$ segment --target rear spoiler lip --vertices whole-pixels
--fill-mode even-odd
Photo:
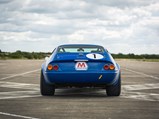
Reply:
[[[77,59],[73,61],[77,62],[88,62],[90,60],[88,60]]]
[[[88,60],[82,59],[84,60],[80,59],[76,59],[78,60],[56,60],[49,62],[51,63],[55,63],[68,62],[102,62],[109,63],[113,64],[113,62],[106,60]]]

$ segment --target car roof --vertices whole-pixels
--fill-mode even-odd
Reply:
[[[65,47],[70,46],[92,46],[103,47],[99,45],[89,44],[63,44],[65,45],[61,45],[58,47],[62,47],[67,46]]]

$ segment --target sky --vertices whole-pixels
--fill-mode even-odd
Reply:
[[[128,54],[126,53],[143,54],[159,54],[159,0],[0,0],[0,49],[3,51],[13,52],[17,50],[33,52],[40,52],[38,51],[46,52],[50,52],[57,46],[63,44],[96,44],[104,46],[109,52],[114,53],[121,53]]]

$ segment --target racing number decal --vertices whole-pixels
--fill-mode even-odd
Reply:
[[[75,69],[78,70],[87,70],[88,68],[88,67],[86,63],[87,62],[77,62],[75,66]]]
[[[90,53],[85,56],[90,59],[96,59],[94,60],[99,59],[103,59],[105,57],[103,55],[96,53]]]
[[[96,59],[96,54],[92,54],[94,55],[94,59]]]

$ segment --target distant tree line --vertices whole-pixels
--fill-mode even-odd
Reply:
[[[111,55],[115,58],[128,59],[159,59],[159,54],[146,54],[136,55],[132,53],[126,54],[119,53],[117,54],[113,54]]]
[[[10,53],[12,52],[2,52],[0,49],[0,59],[42,59],[46,57],[47,56],[51,55],[51,52],[26,52],[18,50],[15,52]],[[115,58],[128,59],[159,59],[159,54],[146,54],[136,55],[132,53],[128,54],[124,54],[121,53],[117,54],[113,54],[111,55]]]
[[[10,53],[12,52],[4,52],[0,51],[0,59],[42,59],[49,55],[51,55],[51,54],[49,51],[48,53],[44,52],[26,52],[18,50],[15,52]]]

